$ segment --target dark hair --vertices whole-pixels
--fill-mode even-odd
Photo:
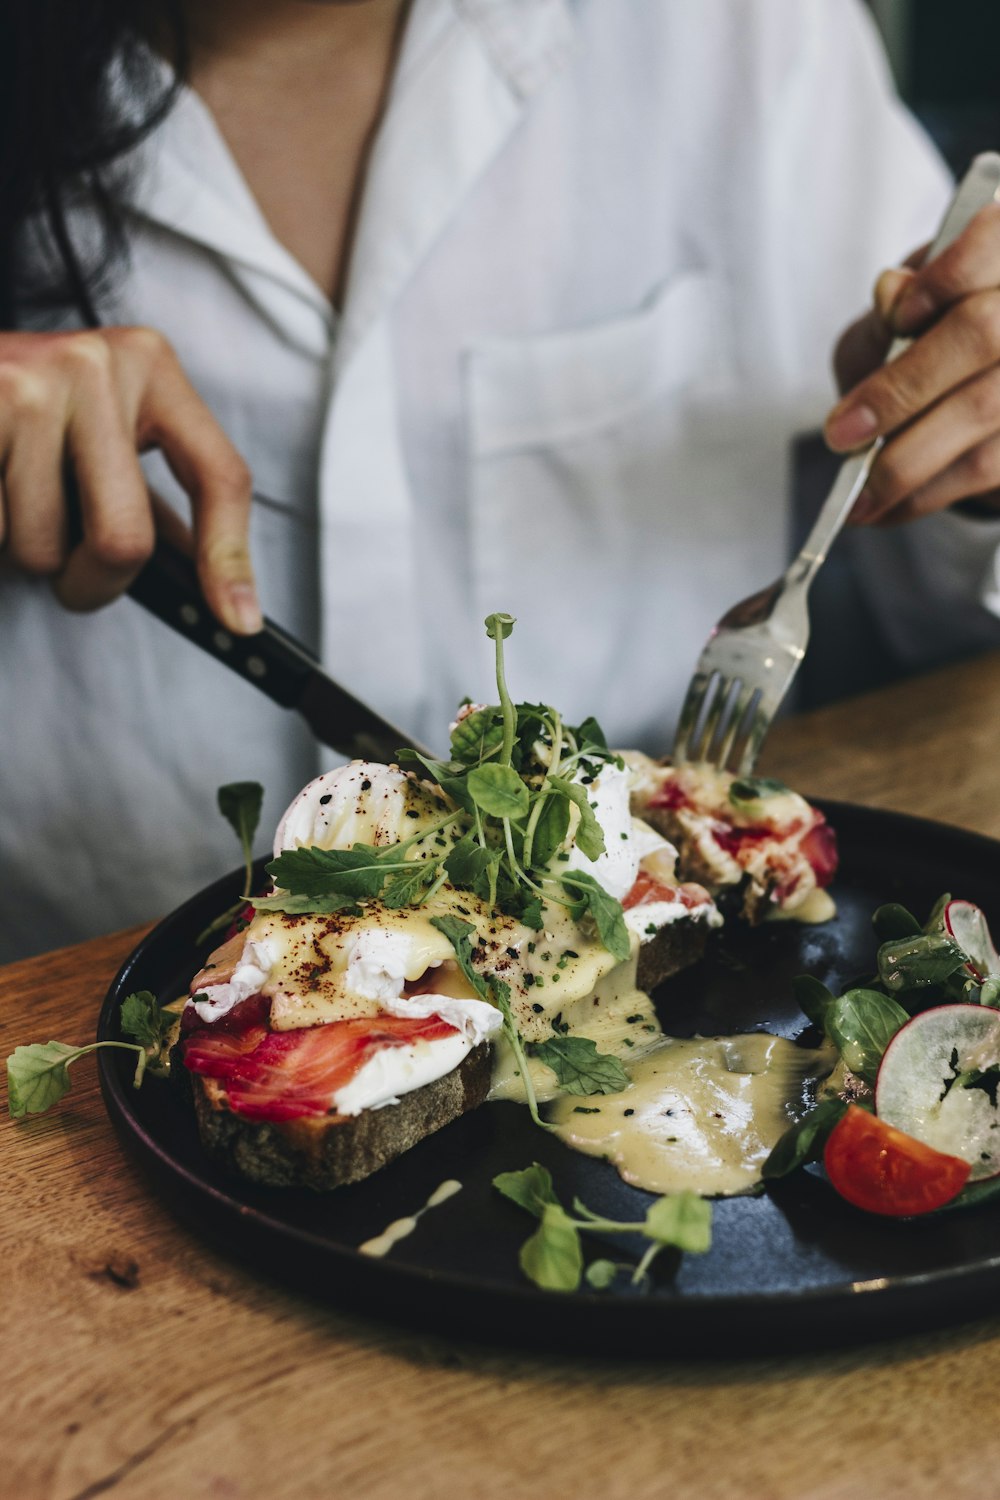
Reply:
[[[13,328],[28,306],[74,307],[86,323],[97,324],[96,300],[126,248],[120,201],[123,159],[162,119],[172,106],[188,65],[180,0],[0,0],[0,328]],[[97,241],[84,247],[72,241],[69,208],[83,200],[95,209]],[[145,39],[152,29],[166,49],[176,76],[164,84],[162,66]]]

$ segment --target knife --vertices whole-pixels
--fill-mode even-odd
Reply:
[[[347,757],[392,762],[398,749],[406,746],[426,755],[432,754],[412,736],[402,732],[322,671],[321,665],[308,649],[266,617],[262,631],[252,636],[236,635],[215,619],[202,595],[193,561],[161,537],[152,556],[127,591],[131,598],[167,625],[252,684],[281,706],[299,711],[321,741]]]

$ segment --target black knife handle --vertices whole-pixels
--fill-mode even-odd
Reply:
[[[203,597],[192,560],[161,538],[150,560],[127,589],[128,595],[166,624],[251,683],[284,708],[295,708],[309,680],[319,663],[300,643],[265,618],[263,631],[248,637],[232,632],[215,618]]]

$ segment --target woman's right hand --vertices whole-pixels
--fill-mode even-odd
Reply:
[[[26,573],[49,577],[58,600],[70,610],[94,610],[122,593],[152,554],[158,529],[193,554],[205,599],[219,620],[237,633],[254,633],[262,624],[248,547],[248,530],[252,483],[248,468],[188,380],[168,340],[150,327],[122,327],[61,333],[2,333],[0,346],[0,555]],[[189,536],[176,514],[148,491],[138,454],[158,447],[192,502],[192,531]],[[76,477],[82,538],[73,545],[65,475],[68,466]]]

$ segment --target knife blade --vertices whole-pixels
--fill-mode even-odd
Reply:
[[[401,731],[325,673],[312,652],[268,618],[261,632],[250,637],[229,632],[212,614],[202,595],[193,561],[163,539],[158,540],[153,556],[126,591],[134,601],[283,707],[298,711],[321,741],[346,757],[391,762],[399,748],[408,747],[426,755],[432,754],[412,736]]]

